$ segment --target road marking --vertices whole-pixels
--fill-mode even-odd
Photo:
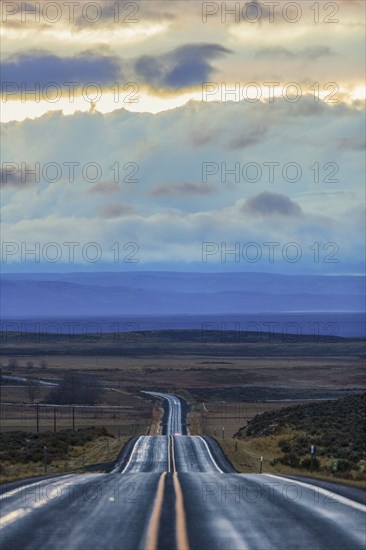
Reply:
[[[160,520],[161,516],[163,503],[165,484],[166,472],[163,472],[159,480],[157,492],[155,498],[152,514],[151,515],[146,539],[145,550],[157,550]]]
[[[175,504],[176,520],[176,545],[179,550],[189,550],[189,546],[185,513],[183,495],[177,472],[173,473],[173,479],[176,498]]]
[[[140,436],[136,442],[134,446],[129,459],[125,467],[122,471],[121,473],[125,473],[125,472],[129,466],[131,462],[136,449],[139,442],[142,438],[142,436]],[[113,470],[112,472],[113,474],[115,470]]]
[[[271,474],[264,474],[268,477],[272,477],[283,481],[286,480],[286,482],[297,484],[309,489],[311,488],[326,496],[331,499],[335,500],[339,503],[353,508],[362,512],[366,512],[366,506],[361,504],[346,497],[333,493],[329,490],[324,489],[316,485],[295,480],[285,477],[278,476]]]
[[[20,518],[28,514],[32,509],[30,508],[21,508],[15,510],[4,516],[0,519],[0,529],[3,529],[7,525]]]
[[[174,438],[174,436],[171,436],[172,452],[173,471],[175,473],[177,472],[175,458]]]
[[[22,485],[16,489],[12,489],[0,495],[0,502],[4,499],[11,497],[20,492],[24,491],[24,489],[30,489],[30,488],[39,486],[43,484],[47,485],[47,482],[52,483],[61,478],[63,480],[73,477],[73,474],[69,474],[67,475],[53,476],[49,478],[44,479],[37,482]]]
[[[201,440],[202,440],[205,445],[209,455],[213,463],[216,468],[220,473],[224,473],[222,469],[219,467],[214,459],[208,446],[206,441],[200,436],[196,436]]]
[[[182,430],[181,425],[181,414],[177,414],[181,412],[181,403],[180,399],[173,395],[157,392],[145,391],[141,393],[145,393],[159,399],[165,399],[168,403],[168,416],[166,426],[166,435],[170,435],[177,432],[181,433]],[[176,408],[178,409],[176,412]]]
[[[168,459],[168,472],[172,471],[171,470],[171,466],[170,453],[170,438],[168,435],[167,442]]]

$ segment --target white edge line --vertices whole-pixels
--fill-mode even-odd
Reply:
[[[332,492],[331,490],[327,490],[316,485],[295,480],[289,478],[284,476],[285,477],[278,476],[271,474],[264,474],[264,475],[278,479],[283,481],[285,480],[291,483],[297,484],[309,489],[311,488],[328,497],[340,503],[353,508],[362,512],[366,512],[366,506],[362,504]]]
[[[56,483],[56,480],[64,479],[68,479],[75,476],[75,474],[66,474],[68,475],[63,475],[52,477],[47,478],[39,481],[22,485],[14,489],[10,489],[10,490],[5,492],[1,495],[0,496],[0,502],[4,499],[8,498],[15,495],[25,489],[26,489],[38,486],[43,484],[47,484],[47,482],[52,483]]]
[[[143,436],[140,436],[135,443],[133,449],[132,449],[130,457],[126,465],[122,471],[120,473],[125,473],[126,470],[129,466],[131,462],[133,456],[135,452],[137,446],[140,440]],[[118,466],[111,471],[111,473],[119,473],[117,472],[115,471],[118,469]]]
[[[223,474],[224,473],[222,469],[218,466],[212,455],[207,443],[202,437],[203,436],[196,436],[203,442],[206,447],[210,457],[214,465],[219,472]]]

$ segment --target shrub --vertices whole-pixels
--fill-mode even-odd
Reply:
[[[278,443],[278,447],[285,453],[290,453],[291,451],[291,445],[289,441],[284,439],[281,439]]]
[[[311,458],[307,457],[301,461],[301,468],[310,470],[311,468]],[[320,462],[315,456],[313,459],[313,470],[319,470],[320,468]]]
[[[72,372],[66,372],[63,379],[60,382],[57,388],[53,389],[48,396],[47,400],[49,403],[60,404],[84,404],[93,405],[100,401],[100,396],[102,388],[97,378],[91,375]]]
[[[279,460],[281,464],[295,468],[299,467],[300,463],[299,457],[296,454],[292,453],[288,453],[283,455]]]

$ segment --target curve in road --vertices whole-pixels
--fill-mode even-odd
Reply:
[[[181,403],[178,397],[158,392],[145,392],[152,396],[167,400],[168,405],[167,434],[162,436],[141,436],[131,441],[110,474],[73,475],[41,480],[4,491],[1,497],[2,518],[1,529],[1,550],[38,550],[43,547],[52,550],[101,550],[201,550],[205,548],[213,550],[299,550],[312,548],[318,550],[360,550],[365,548],[365,506],[360,501],[361,490],[353,500],[351,490],[345,495],[309,483],[281,476],[244,474],[237,474],[226,460],[216,442],[209,438],[182,435],[182,422]]]

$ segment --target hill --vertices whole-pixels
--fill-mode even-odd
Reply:
[[[362,393],[335,400],[288,407],[275,411],[266,412],[253,418],[236,435],[240,438],[271,438],[272,443],[275,439],[282,454],[272,461],[272,465],[278,463],[288,467],[309,469],[311,465],[310,454],[310,446],[315,445],[315,455],[312,468],[328,473],[332,472],[332,467],[337,469],[336,476],[339,472],[344,478],[346,473],[357,472],[361,474],[365,471],[366,460],[366,393]]]
[[[65,316],[70,319],[76,316],[100,316],[123,315],[170,315],[174,314],[191,315],[262,313],[299,312],[361,312],[365,294],[365,278],[360,276],[308,276],[256,273],[222,273],[123,272],[117,273],[29,274],[5,274],[1,278],[2,315],[4,319],[15,318],[40,318],[49,316],[51,310],[54,318]]]

